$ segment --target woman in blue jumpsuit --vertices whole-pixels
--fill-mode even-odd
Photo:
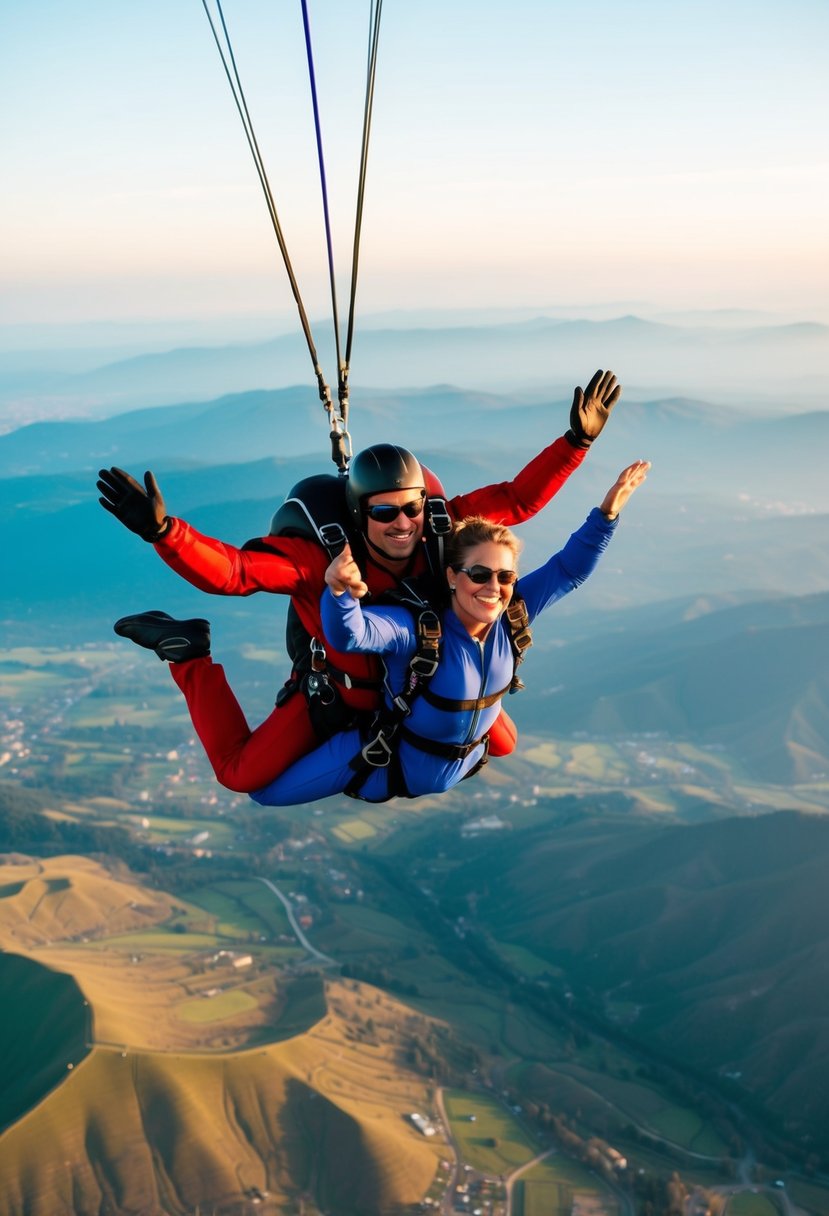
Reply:
[[[381,803],[398,792],[389,782],[390,771],[402,774],[405,791],[410,796],[446,791],[470,774],[485,756],[485,735],[499,713],[500,698],[512,683],[515,659],[504,612],[516,591],[524,600],[530,621],[589,577],[616,529],[619,511],[647,474],[649,462],[638,461],[624,469],[603,500],[561,550],[538,569],[516,581],[517,538],[505,527],[477,517],[460,522],[447,547],[447,579],[451,603],[441,614],[442,636],[440,662],[424,693],[414,698],[403,730],[396,733],[397,765],[354,771],[365,740],[357,730],[339,733],[250,797],[262,805],[289,805],[312,801],[347,790],[363,800]],[[361,608],[360,599],[366,589],[348,548],[328,568],[321,608],[325,636],[336,650],[382,653],[387,667],[387,702],[407,684],[410,661],[418,646],[414,614],[407,608],[395,606]]]

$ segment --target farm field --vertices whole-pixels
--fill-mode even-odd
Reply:
[[[527,1170],[515,1181],[513,1191],[513,1216],[570,1216],[574,1213],[593,1216],[617,1216],[620,1203],[608,1187],[599,1182],[595,1175],[579,1163],[569,1160],[555,1152]]]
[[[728,1199],[725,1210],[725,1216],[781,1216],[781,1208],[776,1200],[765,1194],[754,1194],[743,1192]]]
[[[509,1173],[517,1167],[527,1163],[540,1151],[539,1146],[529,1135],[502,1102],[486,1095],[447,1089],[443,1099],[453,1138],[457,1145],[460,1159],[477,1171],[495,1177]]]

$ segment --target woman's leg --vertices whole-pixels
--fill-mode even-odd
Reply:
[[[312,802],[344,791],[355,777],[355,771],[350,766],[350,761],[359,754],[361,742],[359,731],[353,730],[337,734],[304,757],[269,784],[251,794],[254,801],[265,806],[286,806]],[[385,770],[372,772],[372,788],[381,784],[379,802],[385,799]]]

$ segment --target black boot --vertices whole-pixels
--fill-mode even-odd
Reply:
[[[128,638],[140,646],[154,651],[160,659],[172,662],[179,662],[210,655],[210,625],[206,619],[176,620],[162,611],[149,611],[120,618],[113,627],[116,634]]]

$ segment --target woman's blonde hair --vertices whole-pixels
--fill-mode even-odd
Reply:
[[[481,516],[469,516],[455,523],[453,531],[447,540],[445,548],[445,563],[447,567],[459,567],[465,564],[467,554],[474,548],[483,543],[492,543],[510,548],[515,564],[523,544],[518,537],[505,525],[495,523]]]

